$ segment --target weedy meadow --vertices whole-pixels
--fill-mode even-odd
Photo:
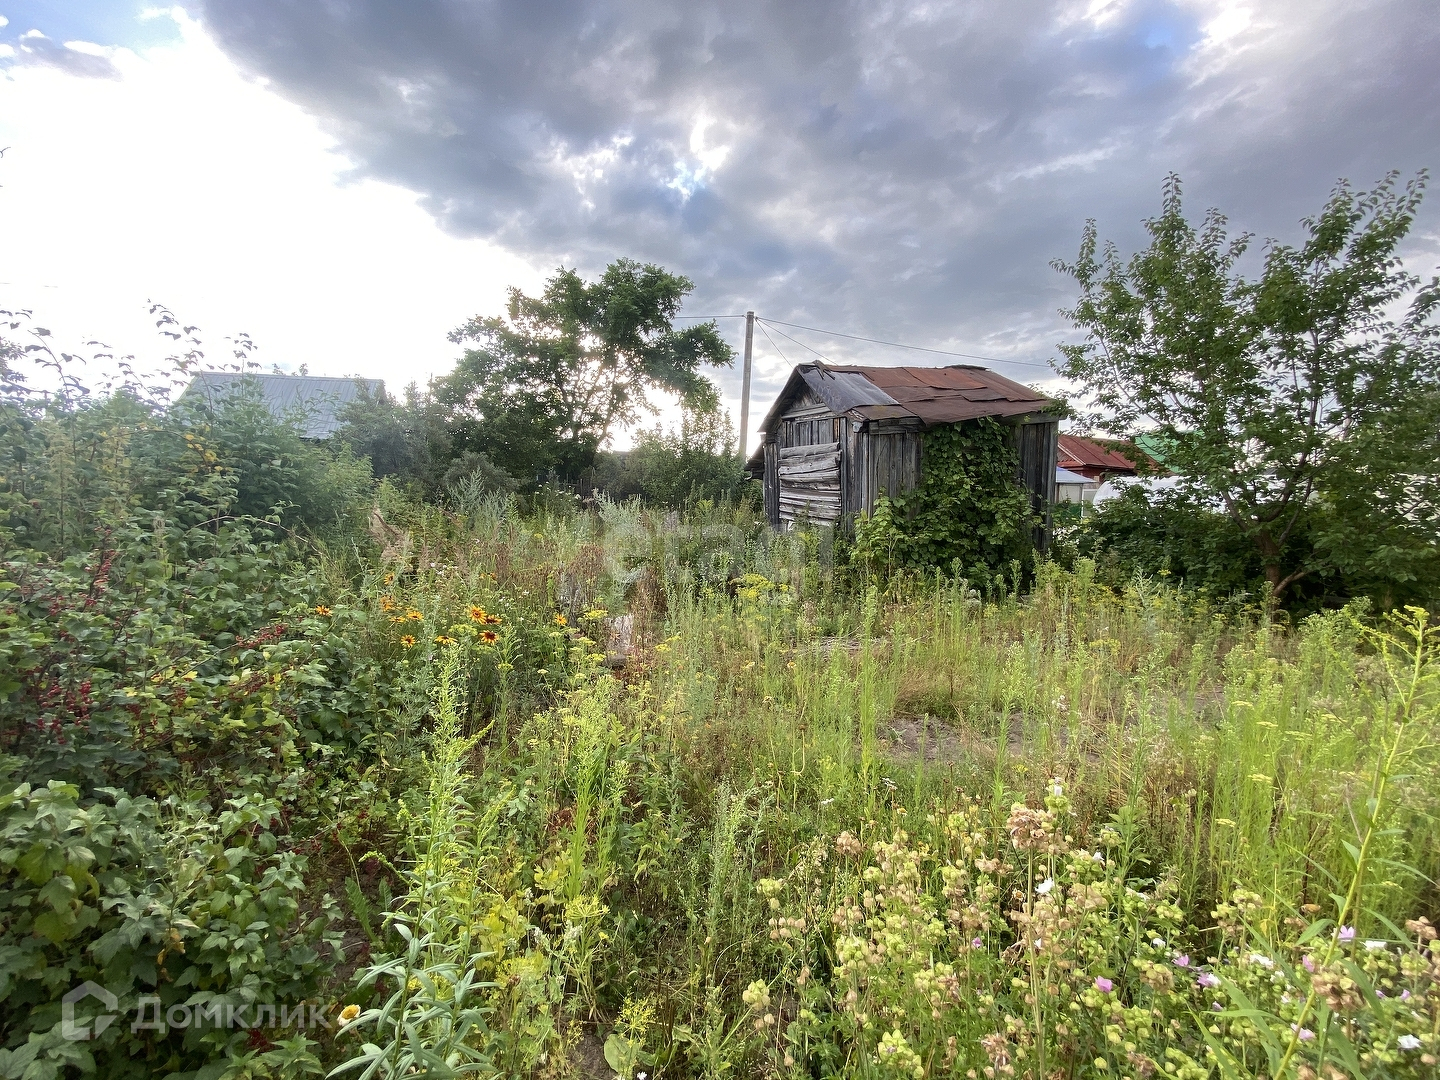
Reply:
[[[34,1016],[27,1042],[4,1052],[5,1076],[47,1076],[102,1066],[115,1076],[163,1067],[192,1076],[1016,1077],[1431,1077],[1440,1051],[1440,955],[1434,930],[1440,632],[1423,609],[1379,615],[1357,605],[1286,624],[1257,606],[1217,605],[1158,579],[1104,586],[1086,561],[985,581],[892,574],[833,557],[834,537],[766,531],[745,507],[703,506],[685,520],[623,505],[475,498],[453,512],[408,503],[382,488],[386,517],[405,537],[384,555],[338,544],[269,584],[271,604],[226,651],[148,631],[129,668],[112,664],[87,688],[148,751],[149,766],[91,756],[120,781],[25,783],[0,800],[6,839],[6,991]],[[131,1031],[128,1024],[66,1049],[48,1024],[72,975],[188,1009],[214,1002],[319,1002],[331,1027],[275,1037],[257,1030]],[[102,626],[109,599],[77,565],[74,584],[9,572],[41,600]],[[132,625],[143,574],[122,605]],[[191,607],[228,602],[223,587]]]

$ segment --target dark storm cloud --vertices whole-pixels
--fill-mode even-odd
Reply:
[[[1042,0],[924,4],[782,2],[430,2],[256,0],[205,4],[202,17],[225,49],[245,67],[323,119],[364,173],[415,188],[448,230],[495,239],[529,258],[596,270],[618,254],[658,261],[698,281],[692,311],[741,312],[1041,362],[1052,355],[1068,288],[1047,262],[1074,254],[1085,218],[1098,217],[1104,234],[1132,246],[1169,170],[1181,172],[1193,211],[1220,204],[1240,227],[1289,238],[1341,175],[1367,185],[1387,172],[1431,165],[1440,139],[1440,38],[1429,0],[1299,0],[1258,5],[1251,22],[1219,0],[1077,3]],[[845,344],[805,337],[826,355],[845,354]],[[792,360],[809,354],[778,338]]]

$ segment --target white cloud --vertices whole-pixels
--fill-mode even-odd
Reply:
[[[0,144],[11,147],[0,166],[0,307],[28,307],[66,343],[96,337],[144,359],[164,355],[144,307],[148,297],[168,304],[183,321],[203,327],[208,358],[225,361],[224,335],[245,330],[260,344],[257,360],[327,374],[362,374],[384,378],[393,390],[448,369],[457,351],[444,334],[474,313],[500,311],[507,284],[533,289],[542,278],[533,267],[488,242],[458,239],[441,232],[410,191],[377,181],[353,179],[353,166],[304,112],[242,76],[199,26],[177,12],[163,12],[180,25],[179,43],[135,52],[72,42],[69,49],[110,56],[120,80],[81,78],[52,66],[16,65],[0,76]]]

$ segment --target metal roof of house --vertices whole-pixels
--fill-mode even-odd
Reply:
[[[1075,485],[1098,484],[1098,482],[1089,477],[1071,471],[1062,467],[1056,467],[1056,484]]]
[[[366,390],[373,397],[384,393],[384,380],[371,379],[239,372],[202,372],[196,374],[182,395],[199,394],[212,403],[233,392],[250,380],[257,384],[268,408],[277,418],[303,411],[302,438],[326,440],[341,426],[340,414]]]
[[[1042,410],[1053,403],[1048,397],[985,368],[966,365],[943,367],[872,367],[809,364],[797,366],[760,426],[768,434],[801,388],[808,387],[836,415],[850,413],[865,420],[914,418],[926,427],[985,417],[1013,416]]]
[[[1059,461],[1066,468],[1087,467],[1119,472],[1136,472],[1136,465],[1130,458],[1094,440],[1072,435],[1060,434],[1059,439]]]

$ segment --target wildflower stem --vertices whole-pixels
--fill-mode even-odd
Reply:
[[[1330,937],[1321,965],[1326,968],[1333,962],[1340,943],[1340,929],[1360,906],[1365,875],[1373,843],[1379,833],[1383,807],[1390,781],[1400,757],[1405,735],[1425,673],[1427,657],[1427,612],[1411,608],[1413,619],[1411,632],[1416,643],[1411,659],[1408,681],[1399,686],[1398,719],[1387,745],[1382,742],[1383,750],[1373,772],[1366,809],[1366,828],[1354,860],[1355,864],[1348,890],[1337,916],[1337,930]],[[1283,1077],[1300,1044],[1300,1033],[1316,1004],[1317,995],[1312,983],[1276,1071],[1277,1077]],[[1394,639],[1386,635],[1381,640],[1382,649],[1387,656]]]

